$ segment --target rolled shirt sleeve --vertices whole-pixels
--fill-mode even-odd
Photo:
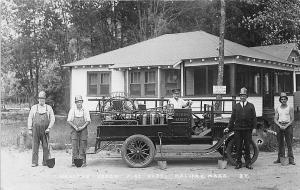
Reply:
[[[72,122],[74,119],[74,115],[75,111],[74,108],[71,108],[68,114],[67,122],[68,120],[68,122]]]
[[[91,122],[90,115],[89,111],[86,109],[84,109],[84,117],[86,122]]]
[[[28,118],[28,122],[27,123],[29,131],[31,129],[32,129],[33,120],[34,114],[36,111],[36,106],[35,105],[31,107]]]
[[[48,108],[50,109],[47,109],[50,122],[48,127],[50,130],[53,126],[55,122],[55,117],[52,107],[48,105]]]

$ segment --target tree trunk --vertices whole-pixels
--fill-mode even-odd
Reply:
[[[220,29],[219,46],[219,59],[218,72],[218,76],[217,85],[219,86],[223,85],[224,67],[224,45],[225,27],[225,0],[220,0],[221,2],[221,16]]]
[[[224,45],[225,27],[225,17],[226,19],[225,10],[225,0],[220,0],[221,4],[221,15],[220,28],[219,45],[219,57],[218,74],[217,85],[220,86],[224,85],[223,84],[224,68]],[[215,109],[218,111],[220,111],[222,106],[221,103],[221,101],[217,102],[216,101],[216,105]],[[217,96],[217,99],[222,99],[222,97],[219,93]]]

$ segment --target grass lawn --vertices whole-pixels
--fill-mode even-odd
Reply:
[[[27,121],[28,111],[21,113],[2,113],[1,126],[0,140],[1,146],[16,146],[18,143],[18,136],[20,136],[21,132],[24,131],[28,134],[27,127]],[[70,134],[71,130],[66,121],[66,116],[56,116],[56,120],[54,125],[50,132],[50,143],[53,143],[60,147],[57,148],[65,148],[65,144],[71,144]],[[96,141],[96,127],[99,122],[97,118],[91,115],[92,121],[88,128],[88,146],[94,146]],[[30,144],[26,146],[31,146],[30,141],[28,138],[29,143]]]
[[[2,112],[1,121],[1,127],[0,140],[1,146],[16,146],[18,143],[18,139],[23,129],[23,131],[27,132],[27,123],[28,111],[24,111],[20,112],[15,110],[14,112]],[[66,120],[66,116],[56,116],[56,120],[54,125],[50,133],[50,143],[57,145],[56,149],[64,149],[66,144],[71,144],[70,134],[71,128],[67,125]],[[91,115],[92,122],[88,127],[88,147],[94,147],[96,140],[96,126],[99,125],[99,121],[98,117]],[[294,136],[296,139],[300,139],[300,112],[295,114],[296,124],[296,128],[294,131]],[[27,139],[27,147],[31,147],[31,139]]]

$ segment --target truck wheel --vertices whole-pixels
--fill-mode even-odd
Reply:
[[[226,149],[226,153],[228,160],[230,164],[235,166],[236,165],[237,153],[236,147],[234,141],[234,139],[231,139]],[[252,164],[257,160],[259,151],[257,146],[255,142],[252,139],[250,145],[250,150],[251,164]],[[245,157],[245,153],[243,148],[242,153],[242,157]]]
[[[152,141],[147,137],[143,135],[134,135],[129,137],[125,140],[125,141],[122,146],[121,152],[122,158],[129,167],[140,168],[148,166],[153,160],[155,155],[155,147]]]

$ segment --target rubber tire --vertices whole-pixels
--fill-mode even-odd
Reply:
[[[227,146],[226,151],[227,158],[230,164],[234,166],[236,165],[236,161],[232,156],[232,151],[234,144],[234,138],[232,138],[229,142]],[[251,164],[252,164],[257,160],[259,152],[258,148],[256,144],[252,138],[250,146],[250,155],[253,150],[253,154],[251,160]],[[244,156],[243,154],[242,158]],[[251,147],[252,145],[252,149]]]
[[[136,168],[140,168],[147,167],[153,160],[155,156],[156,152],[155,146],[154,145],[152,141],[147,137],[143,135],[137,134],[139,135],[133,135],[127,138],[124,142],[121,149],[121,155],[123,160],[129,167]],[[135,141],[141,141],[145,143],[149,148],[149,156],[147,156],[145,161],[143,162],[135,162],[132,160],[130,160],[127,154],[127,151],[126,151],[130,143],[134,142]]]

